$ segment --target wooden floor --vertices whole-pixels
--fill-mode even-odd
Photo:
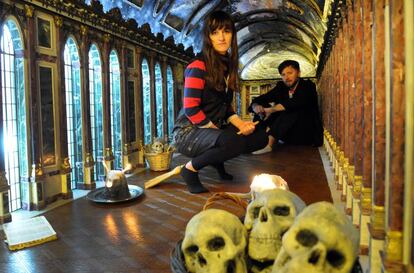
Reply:
[[[191,217],[200,211],[211,193],[207,193],[195,195],[188,193],[180,176],[176,176],[145,192],[145,195],[136,201],[113,205],[99,205],[82,198],[47,212],[44,214],[57,233],[58,240],[18,251],[9,251],[5,243],[0,244],[0,272],[26,273],[37,272],[97,273],[102,272],[170,272],[170,253],[178,241],[182,239],[186,224]],[[253,175],[267,173],[280,175],[288,182],[290,189],[301,197],[307,204],[323,200],[332,201],[318,148],[281,146],[271,153],[259,156],[251,155],[243,155],[226,163],[226,170],[234,175],[234,181],[220,181],[215,171],[210,166],[200,171],[202,183],[212,192],[248,192]],[[142,186],[146,180],[161,173],[148,171],[129,178],[127,183]],[[229,203],[217,204],[239,214],[241,209]],[[173,166],[184,163],[187,159],[181,156],[174,158]]]

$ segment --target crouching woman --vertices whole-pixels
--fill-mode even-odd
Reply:
[[[234,22],[228,14],[222,11],[214,11],[206,19],[203,31],[203,45],[202,54],[198,55],[186,68],[185,73],[183,108],[178,115],[173,132],[175,146],[179,152],[191,158],[180,171],[190,193],[199,193],[208,191],[199,180],[198,171],[204,167],[210,165],[216,168],[221,179],[233,179],[224,169],[224,161],[234,158],[243,153],[249,153],[267,146],[267,137],[265,131],[257,129],[252,121],[243,121],[235,112],[232,107],[233,93],[238,87],[238,48]]]

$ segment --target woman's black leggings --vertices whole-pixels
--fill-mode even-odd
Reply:
[[[268,142],[268,137],[264,128],[259,128],[257,127],[253,133],[247,136],[237,134],[238,129],[233,126],[229,126],[225,128],[216,141],[215,145],[210,149],[192,158],[192,164],[195,169],[198,170],[208,165],[218,164],[238,156],[244,153],[249,153],[264,148]]]

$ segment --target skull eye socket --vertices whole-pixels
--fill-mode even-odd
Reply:
[[[299,231],[296,236],[296,239],[302,246],[307,247],[311,247],[315,245],[318,241],[318,237],[311,231],[306,229]]]
[[[253,210],[253,216],[255,219],[259,217],[260,211],[262,207],[254,207]]]
[[[290,207],[286,206],[277,206],[273,208],[273,213],[278,216],[289,216],[290,212]]]
[[[338,268],[342,266],[345,262],[345,258],[343,254],[340,252],[336,250],[329,250],[327,253],[326,258],[329,264],[331,264],[333,267]]]
[[[198,252],[199,249],[198,246],[194,245],[192,245],[188,247],[187,248],[186,250],[190,255],[195,253]]]
[[[225,244],[225,242],[223,238],[221,237],[214,237],[214,238],[208,241],[207,246],[210,251],[218,251],[224,248]]]

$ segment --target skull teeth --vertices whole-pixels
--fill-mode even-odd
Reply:
[[[276,236],[266,237],[255,237],[251,236],[250,239],[250,241],[253,241],[257,243],[274,243],[276,241],[280,241],[280,237]]]

